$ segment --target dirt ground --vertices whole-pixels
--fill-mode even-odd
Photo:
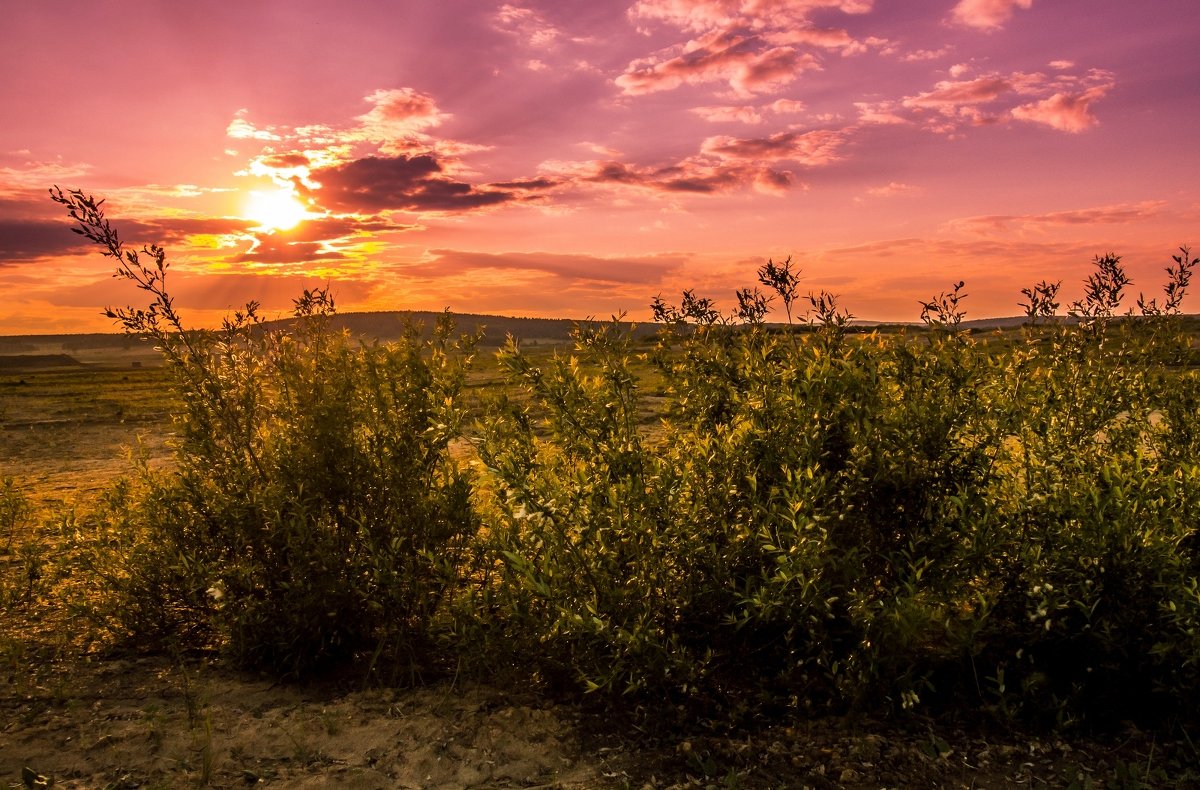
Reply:
[[[130,658],[7,663],[0,685],[0,787],[126,788],[245,787],[259,785],[286,788],[674,788],[1104,787],[1119,788],[1200,786],[1195,749],[1188,743],[1130,730],[1111,740],[1080,742],[1005,734],[980,734],[913,719],[903,724],[825,719],[720,736],[638,727],[574,705],[551,704],[533,694],[450,683],[408,690],[283,685],[226,669],[207,659]]]

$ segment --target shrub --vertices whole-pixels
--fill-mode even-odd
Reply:
[[[418,658],[429,645],[428,628],[458,578],[477,523],[470,504],[470,481],[446,452],[461,420],[460,394],[474,339],[453,340],[450,318],[440,321],[429,341],[413,328],[396,344],[361,343],[330,326],[335,303],[327,290],[306,291],[295,303],[294,321],[283,325],[265,324],[253,303],[226,320],[220,332],[187,330],[166,288],[167,264],[162,249],[125,250],[97,202],[77,191],[53,197],[67,207],[80,232],[118,261],[117,274],[153,297],[149,308],[109,310],[128,333],[149,338],[161,349],[181,394],[174,467],[161,475],[140,466],[135,485],[116,492],[87,526],[111,535],[101,553],[122,558],[119,565],[100,557],[92,565],[104,572],[111,626],[141,640],[208,631],[242,663],[295,676],[371,649],[379,656]]]
[[[618,324],[578,329],[574,353],[541,364],[512,343],[501,356],[526,405],[507,403],[490,418],[480,451],[494,481],[492,540],[498,571],[489,606],[547,676],[576,677],[590,691],[704,703],[706,708],[898,709],[975,700],[998,713],[1061,721],[1182,711],[1195,694],[1196,624],[1195,558],[1197,377],[1193,371],[1163,368],[1185,346],[1174,318],[1193,261],[1185,251],[1168,284],[1166,309],[1145,300],[1138,320],[1116,315],[1126,278],[1115,255],[1100,258],[1084,299],[1071,307],[1075,322],[1049,321],[1057,288],[1044,283],[1028,292],[1031,326],[1015,337],[981,338],[962,330],[962,285],[923,304],[925,332],[855,335],[829,294],[809,295],[811,332],[781,331],[761,324],[769,297],[753,289],[739,292],[737,313],[723,317],[711,302],[687,291],[678,308],[656,299],[654,314],[668,325],[650,357],[668,402],[660,426],[650,432],[636,422],[644,409],[634,351]],[[799,303],[797,273],[786,263],[763,266],[759,281],[789,309]]]

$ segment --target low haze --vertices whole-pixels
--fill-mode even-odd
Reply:
[[[1021,289],[1043,279],[1064,279],[1064,302],[1076,297],[1093,255],[1121,253],[1138,290],[1156,291],[1178,245],[1200,244],[1200,199],[1196,198],[1200,15],[1193,0],[1102,2],[1091,0],[589,0],[398,2],[4,2],[0,8],[0,261],[0,334],[112,329],[101,309],[140,298],[70,227],[46,191],[53,184],[105,197],[109,215],[128,243],[164,243],[173,266],[169,282],[186,317],[202,325],[253,298],[279,313],[303,287],[330,283],[342,310],[438,309],[523,316],[648,318],[651,298],[691,288],[727,307],[765,259],[791,257],[803,268],[805,289],[832,291],[856,317],[913,321],[919,302],[966,280],[968,318],[1018,314]]]

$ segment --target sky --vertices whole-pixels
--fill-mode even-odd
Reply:
[[[113,331],[103,308],[139,304],[145,295],[112,275],[113,264],[81,241],[46,190],[55,185],[105,198],[108,216],[128,245],[160,243],[168,250],[169,286],[186,321],[205,326],[254,299],[268,316],[282,315],[304,287],[329,286],[341,311],[416,309],[540,317],[648,319],[656,295],[671,303],[687,288],[729,310],[764,261],[790,259],[802,272],[801,290],[836,294],[843,309],[864,320],[917,320],[920,304],[964,280],[968,318],[1020,314],[1021,288],[1061,279],[1063,306],[1079,296],[1095,255],[1120,254],[1138,291],[1156,295],[1179,245],[1200,245],[1200,198],[1194,192],[1200,123],[1200,14],[1194,0],[518,0],[239,0],[110,0],[101,2],[0,0],[0,334]],[[1200,296],[1183,305],[1200,313]]]

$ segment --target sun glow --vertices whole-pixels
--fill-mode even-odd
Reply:
[[[246,218],[258,223],[260,227],[266,230],[289,230],[308,217],[307,209],[299,202],[291,191],[282,189],[270,191],[253,191],[248,194],[243,207],[243,213]]]

